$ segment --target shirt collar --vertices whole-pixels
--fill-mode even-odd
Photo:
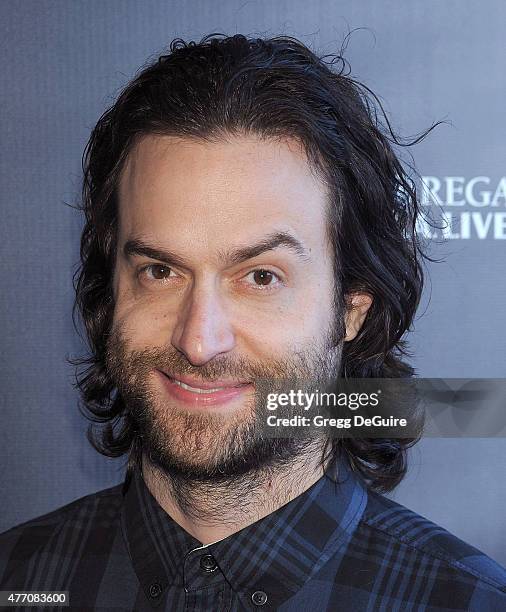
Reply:
[[[170,584],[190,589],[199,588],[199,573],[194,569],[199,566],[190,558],[203,553],[213,556],[220,570],[210,580],[217,581],[225,577],[233,589],[238,592],[261,590],[271,593],[270,602],[278,606],[301,588],[306,581],[316,574],[326,561],[348,542],[364,511],[367,499],[366,487],[351,469],[343,455],[330,465],[325,475],[299,496],[264,518],[217,542],[204,546],[177,523],[163,510],[145,484],[140,471],[136,470],[125,494],[122,515],[122,528],[134,568],[148,599],[155,605],[161,601],[163,592]]]

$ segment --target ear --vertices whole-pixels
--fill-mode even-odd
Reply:
[[[357,335],[364,321],[368,311],[373,301],[372,296],[366,293],[360,293],[351,293],[346,295],[346,301],[347,307],[345,315],[346,335],[343,341],[349,341],[354,339]]]

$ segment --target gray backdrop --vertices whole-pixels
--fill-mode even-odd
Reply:
[[[505,38],[506,6],[502,0],[465,1],[338,1],[334,0],[242,1],[6,1],[0,2],[1,43],[1,287],[0,291],[1,355],[1,531],[90,492],[120,482],[124,463],[99,457],[84,438],[85,422],[78,412],[72,372],[64,357],[81,353],[82,345],[71,324],[72,289],[71,278],[77,262],[81,218],[64,203],[75,202],[79,191],[81,153],[94,123],[138,67],[177,36],[196,39],[212,31],[263,35],[292,34],[321,52],[337,51],[348,29],[364,27],[353,35],[347,53],[354,74],[380,95],[396,128],[404,135],[416,134],[438,119],[450,120],[413,150],[417,167],[432,188],[426,200],[440,199],[444,211],[455,219],[442,244],[436,244],[433,254],[446,257],[446,262],[429,266],[430,279],[411,340],[420,377],[504,377],[505,334],[504,330],[506,218],[505,139]],[[392,496],[506,564],[506,532],[504,528],[506,447],[504,439],[432,439],[421,442],[412,453],[410,475]]]

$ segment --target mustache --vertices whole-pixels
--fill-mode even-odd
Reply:
[[[125,367],[143,376],[147,375],[151,370],[159,370],[170,376],[186,375],[206,382],[222,378],[228,378],[245,380],[264,379],[277,379],[296,378],[314,371],[315,353],[310,351],[292,353],[279,360],[272,358],[268,360],[257,361],[239,356],[221,355],[202,365],[196,366],[189,361],[184,354],[174,349],[151,347],[140,350],[129,350],[125,341],[120,335],[116,334],[109,338],[107,349],[107,360],[109,369],[117,372],[122,371]]]
[[[328,337],[322,346],[316,342],[299,350],[286,350],[282,357],[257,360],[243,357],[239,355],[222,354],[201,365],[193,365],[182,352],[173,347],[147,347],[143,349],[131,349],[126,336],[122,334],[120,327],[112,328],[106,344],[106,358],[107,368],[110,374],[115,373],[121,379],[123,374],[136,372],[136,376],[146,377],[151,370],[159,370],[172,377],[187,376],[207,382],[222,378],[249,380],[270,379],[295,379],[325,372],[328,367],[328,351],[332,349]]]
[[[175,351],[161,353],[157,352],[147,357],[145,350],[138,354],[131,354],[132,363],[136,368],[157,369],[171,376],[185,375],[205,381],[210,381],[221,378],[255,379],[270,378],[285,378],[300,371],[301,363],[289,360],[279,361],[274,360],[258,362],[240,357],[234,358],[227,356],[217,357],[203,365],[196,366],[189,362],[185,356]]]

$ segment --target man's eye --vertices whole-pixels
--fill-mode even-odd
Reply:
[[[260,288],[264,287],[268,289],[274,288],[280,281],[280,279],[275,273],[268,270],[262,269],[258,269],[252,271],[245,276],[251,278],[256,288]]]
[[[147,276],[148,280],[158,281],[168,279],[172,270],[170,267],[162,264],[150,264],[145,266],[140,270],[139,274]]]

